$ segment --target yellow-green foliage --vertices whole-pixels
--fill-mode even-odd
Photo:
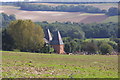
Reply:
[[[93,40],[96,41],[101,41],[106,42],[110,41],[110,38],[93,38],[89,39],[85,39],[85,42],[88,42]]]
[[[102,21],[102,23],[113,22],[118,22],[118,20],[119,22],[118,17],[120,17],[120,16],[110,16],[112,17],[108,17],[106,20]]]
[[[35,24],[30,20],[17,20],[12,22],[10,23],[12,24],[10,24],[8,29],[7,30],[8,32],[12,37],[15,42],[15,44],[16,48],[22,50],[22,49],[26,50],[29,49],[33,50],[38,49],[42,47],[44,43],[44,39],[42,38],[44,38],[44,34],[43,29],[39,26]]]
[[[113,49],[112,46],[106,43],[102,43],[100,46],[100,48],[101,52],[105,54],[110,53],[114,50]]]
[[[112,56],[102,55],[65,55],[51,54],[31,53],[11,52],[7,52],[5,51],[1,54],[3,55],[2,60],[2,68],[3,72],[2,74],[3,78],[39,78],[118,78],[118,56],[110,55]]]

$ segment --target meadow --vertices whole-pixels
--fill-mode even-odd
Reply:
[[[118,56],[114,55],[78,55],[68,55],[50,54],[35,53],[23,52],[13,52],[3,51],[2,54],[2,70],[3,70],[2,74],[3,78],[118,78]]]
[[[89,41],[93,40],[98,41],[110,41],[110,38],[89,38],[91,39],[87,39],[84,41]]]
[[[120,19],[120,16],[113,16],[109,17],[105,20],[101,22],[101,23],[114,22],[120,22],[118,19]]]

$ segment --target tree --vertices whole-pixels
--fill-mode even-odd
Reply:
[[[10,20],[16,20],[15,15],[11,15],[9,16]]]
[[[0,13],[0,18],[1,22],[0,23],[0,27],[4,28],[2,27],[8,27],[8,25],[11,21],[16,20],[15,15],[8,15],[4,13]]]
[[[89,53],[89,54],[94,53],[96,53],[98,50],[98,48],[96,44],[92,42],[84,42],[82,45],[82,51],[85,51]]]
[[[115,7],[111,7],[111,9],[110,7],[107,13],[105,13],[109,16],[112,16],[119,15],[120,10],[119,9]]]
[[[45,53],[53,53],[54,52],[54,48],[51,48],[53,47],[48,44],[44,44],[44,48],[43,46],[40,52]]]
[[[120,41],[118,44],[118,51],[120,54]]]
[[[12,37],[10,36],[6,30],[6,29],[2,31],[2,50],[9,50],[9,51],[14,49],[14,41]]]
[[[100,46],[100,52],[101,50],[102,54],[106,54],[109,53],[110,54],[113,50],[112,46],[107,43],[102,43]]]
[[[16,48],[21,50],[22,51],[29,51],[33,52],[41,50],[39,49],[42,48],[44,44],[44,34],[43,29],[39,26],[35,24],[30,20],[18,20],[16,21],[11,22],[7,30],[7,31],[13,39],[15,42],[15,44]]]

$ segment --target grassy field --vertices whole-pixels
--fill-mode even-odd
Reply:
[[[84,41],[89,41],[93,40],[100,41],[110,41],[110,38],[89,38],[91,39],[87,39]]]
[[[50,54],[43,54],[35,53],[17,52],[4,52],[6,51],[2,52],[2,64],[3,62],[2,68],[3,72],[2,74],[3,78],[117,78],[118,76],[117,71],[118,73],[118,57],[113,55],[109,56],[105,55],[68,55]]]
[[[113,16],[109,17],[101,23],[113,22],[118,22],[119,21],[118,18],[120,18],[120,16]]]

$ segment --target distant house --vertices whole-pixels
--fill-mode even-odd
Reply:
[[[65,53],[64,49],[64,45],[63,41],[61,37],[61,35],[59,31],[57,31],[53,34],[54,36],[52,38],[52,36],[49,29],[48,28],[44,39],[47,44],[51,45],[54,49],[56,53],[60,54],[64,54]]]

